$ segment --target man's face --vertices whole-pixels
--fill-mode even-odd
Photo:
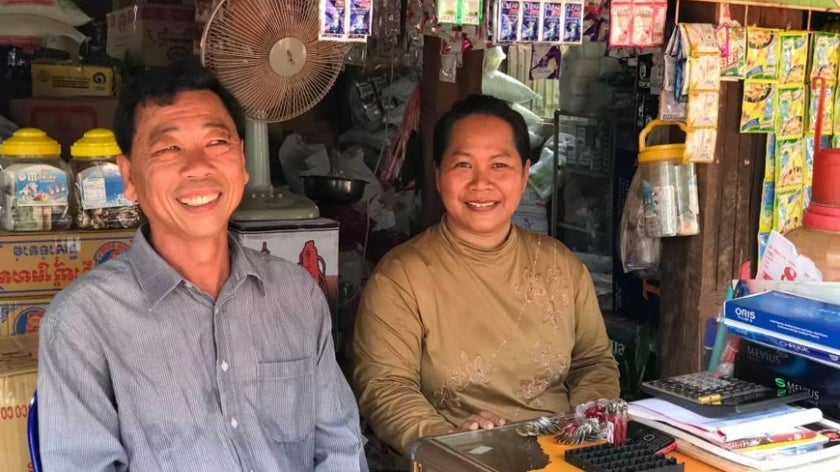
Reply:
[[[137,200],[149,221],[155,244],[188,244],[202,240],[215,239],[225,234],[229,218],[238,205],[249,177],[245,169],[243,142],[239,139],[233,120],[217,95],[209,91],[185,91],[177,94],[172,104],[161,106],[151,103],[138,108],[135,119],[135,132],[130,159],[120,155],[118,162],[124,182],[126,198]]]

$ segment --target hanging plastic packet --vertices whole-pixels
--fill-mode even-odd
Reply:
[[[498,17],[496,24],[496,28],[495,39],[497,43],[508,43],[518,41],[518,34],[520,30],[519,25],[521,8],[522,4],[518,1],[503,1],[499,2]]]
[[[543,42],[559,42],[561,37],[561,32],[563,17],[563,4],[561,1],[550,0],[542,2],[542,20],[540,26],[540,31],[539,40]]]
[[[624,46],[632,46],[633,5],[629,4],[625,4],[613,3],[610,8],[609,47]]]
[[[480,26],[483,12],[483,4],[482,0],[437,0],[437,17],[438,23],[444,24],[465,25],[473,25]]]
[[[832,120],[834,107],[836,86],[834,82],[826,82],[825,91],[825,98],[822,123],[822,128],[821,133],[824,135],[830,135],[832,132]],[[812,87],[809,97],[810,98],[807,116],[808,122],[808,134],[815,134],[817,113],[818,113],[819,87],[815,91]]]
[[[686,133],[686,146],[683,158],[685,162],[704,163],[710,163],[714,162],[716,142],[717,142],[717,128],[698,128],[690,130]]]
[[[441,82],[456,83],[457,71],[458,60],[456,54],[445,54],[441,56],[441,62],[439,74],[439,79]]]
[[[802,137],[804,129],[806,100],[805,88],[803,85],[793,86],[788,85],[779,87],[778,110],[778,114],[776,122],[775,131],[777,138],[782,139],[798,138]]]
[[[532,55],[531,66],[529,74],[529,79],[533,80],[542,79],[559,79],[561,59],[561,50],[559,45],[551,44],[536,43],[532,45]]]
[[[700,92],[690,92],[688,98],[686,120],[686,125],[691,128],[716,127],[718,122],[719,98],[719,93],[716,91],[702,91]]]
[[[526,42],[532,42],[537,41],[539,37],[540,21],[540,16],[541,6],[539,2],[533,1],[522,2],[522,18],[520,28],[519,41]]]
[[[785,189],[793,187],[800,188],[803,182],[802,176],[805,163],[805,147],[802,139],[792,139],[790,140],[777,140],[776,145],[777,153],[775,171],[775,185],[777,189]]]
[[[721,57],[721,80],[739,80],[745,78],[746,62],[746,28],[738,26],[723,26],[718,31],[718,37],[721,38],[721,31],[725,32],[727,45],[726,54],[722,50]]]
[[[347,9],[347,14],[350,18],[347,22],[348,28],[348,33],[347,37],[348,41],[361,42],[365,42],[367,37],[371,35],[371,21],[373,13],[373,4],[372,0],[349,0],[349,9]]]
[[[563,23],[562,42],[565,44],[578,44],[582,43],[583,16],[583,1],[571,1],[563,4],[564,9],[563,18]]]
[[[779,31],[774,29],[749,27],[747,30],[747,53],[746,78],[775,80],[778,79],[780,48]]]
[[[345,0],[320,0],[320,9],[319,13],[320,21],[320,29],[319,40],[343,41],[346,37],[347,32],[345,23],[346,11],[346,4]]]
[[[773,230],[784,233],[800,227],[802,223],[803,205],[803,191],[802,187],[796,187],[782,190],[777,187],[775,194],[774,217]]]
[[[740,126],[741,133],[772,133],[775,128],[775,118],[778,96],[778,89],[776,81],[758,80],[745,80],[744,85]]]
[[[828,81],[832,81],[836,80],[838,72],[838,59],[840,56],[840,35],[832,33],[822,32],[813,32],[813,41],[810,78],[821,77]]]
[[[780,34],[781,52],[779,79],[780,84],[805,84],[806,70],[808,58],[808,32],[785,31]]]

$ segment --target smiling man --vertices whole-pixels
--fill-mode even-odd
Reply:
[[[240,246],[227,232],[228,221],[241,199],[248,178],[243,155],[243,116],[235,100],[208,71],[193,63],[181,63],[136,77],[121,93],[115,121],[115,133],[124,155],[117,158],[127,197],[138,201],[148,220],[123,256],[97,267],[55,297],[41,325],[38,390],[41,451],[44,470],[68,472],[123,471],[366,471],[355,400],[335,361],[328,306],[319,287],[299,266]]]
[[[581,403],[604,397],[615,398],[619,395],[617,365],[613,358],[591,278],[583,264],[557,240],[519,228],[510,221],[527,186],[530,147],[527,127],[521,115],[496,98],[476,94],[456,103],[435,125],[433,148],[436,170],[436,184],[447,213],[441,222],[386,255],[367,283],[357,315],[354,339],[356,362],[353,380],[362,410],[378,437],[406,455],[415,439],[460,430],[475,430],[568,410]]]

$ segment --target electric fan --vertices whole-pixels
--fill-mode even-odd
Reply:
[[[318,0],[220,0],[214,9],[202,35],[201,44],[201,62],[216,74],[222,83],[238,100],[246,115],[245,155],[250,180],[241,204],[232,217],[233,221],[255,221],[317,218],[317,206],[305,197],[274,189],[271,184],[268,142],[268,123],[288,120],[304,113],[317,104],[329,91],[341,70],[348,47],[345,43],[319,40]]]

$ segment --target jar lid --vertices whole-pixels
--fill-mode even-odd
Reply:
[[[83,137],[76,141],[71,147],[70,153],[72,157],[84,159],[89,158],[116,156],[122,154],[121,150],[118,145],[114,134],[111,130],[103,128],[94,128],[84,133]]]
[[[0,143],[0,155],[11,156],[59,156],[61,153],[61,145],[55,140],[51,138],[42,130],[35,128],[22,128],[15,131],[11,137]]]
[[[663,161],[682,161],[685,150],[685,144],[667,144],[663,145],[648,146],[643,150],[638,153],[638,159],[639,163],[649,163]]]

